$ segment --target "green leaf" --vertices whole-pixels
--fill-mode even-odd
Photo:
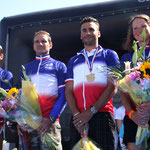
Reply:
[[[8,93],[2,88],[0,88],[0,91],[4,97],[7,97]]]
[[[137,62],[138,58],[138,54],[136,53],[138,53],[137,46],[137,42],[135,41],[133,41],[133,43],[132,47],[134,51],[134,53],[132,57],[132,63],[134,67]]]
[[[25,67],[22,65],[22,71],[25,81],[27,81],[27,76]]]
[[[117,75],[118,78],[121,79],[124,77],[119,73],[114,71],[113,73],[116,75]]]
[[[120,79],[124,78],[123,77],[123,75],[124,73],[119,70],[120,69],[114,68],[109,66],[108,68],[110,68],[117,78],[118,77]]]
[[[12,87],[11,82],[10,84],[9,80],[5,79],[4,81],[1,77],[0,79],[1,81],[6,83],[7,84],[11,87]]]
[[[142,37],[145,44],[146,35],[146,32],[144,27],[142,31]]]
[[[141,57],[143,52],[144,52],[146,45],[145,45],[139,50],[138,57]]]

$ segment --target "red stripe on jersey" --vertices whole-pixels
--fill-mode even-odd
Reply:
[[[86,109],[90,108],[98,99],[105,90],[106,88],[106,86],[101,86],[97,84],[85,84],[85,93],[86,105]],[[77,101],[77,105],[80,111],[82,112],[84,109],[85,111],[84,106],[83,91],[83,87],[84,86],[80,85],[74,89],[74,94]],[[108,101],[106,105],[101,109],[100,108],[99,112],[109,112],[113,114],[113,110],[112,99],[109,100],[111,101]]]
[[[38,95],[39,101],[40,106],[42,114],[43,117],[48,118],[48,115],[49,117],[51,110],[52,112],[53,107],[56,102],[57,98],[56,98],[49,96],[50,97],[42,95]]]

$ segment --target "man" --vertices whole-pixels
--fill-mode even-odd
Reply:
[[[40,136],[42,137],[45,133],[51,133],[51,135],[55,138],[59,145],[57,149],[58,150],[62,150],[61,139],[61,128],[59,122],[59,118],[58,120],[61,111],[65,103],[65,87],[64,83],[66,70],[66,67],[62,62],[52,59],[49,54],[51,47],[52,49],[52,44],[51,37],[49,33],[45,31],[40,31],[35,33],[34,37],[34,41],[33,48],[36,54],[36,59],[25,66],[27,75],[29,77],[31,77],[31,80],[34,85],[36,89],[38,94],[39,102],[43,118],[41,122],[40,126],[37,131],[32,131],[34,132],[29,133],[30,140],[24,135],[24,139],[26,140],[27,139],[26,145],[28,149],[35,150],[47,150],[48,148],[45,144],[41,143]],[[19,132],[19,135],[23,135],[22,132]]]
[[[0,150],[2,149],[4,137],[5,137],[5,141],[6,139],[8,143],[9,141],[9,144],[10,148],[13,144],[14,146],[14,147],[18,145],[14,145],[18,143],[13,143],[14,141],[16,142],[18,142],[18,138],[16,132],[17,131],[12,129],[12,130],[10,130],[9,126],[8,128],[8,125],[6,121],[5,127],[4,129],[4,118],[0,117]],[[13,87],[13,76],[11,72],[6,70],[2,69],[3,59],[4,61],[4,55],[3,50],[1,44],[0,47],[0,80],[1,78],[0,83],[0,87],[6,90],[7,92],[11,87],[12,85]],[[10,84],[5,83],[3,80],[8,80]],[[5,132],[3,133],[3,130],[5,129]],[[8,135],[7,133],[9,132],[9,136]],[[15,136],[15,138],[13,141],[13,139]],[[13,130],[13,131],[12,133],[11,131]],[[4,135],[3,135],[4,133],[6,134]],[[12,137],[13,137],[12,140],[11,137]],[[9,137],[10,136],[10,139]]]
[[[83,134],[83,130],[84,126],[88,124],[89,129],[88,132],[88,136],[97,143],[105,150],[113,150],[115,146],[114,145],[114,138],[115,126],[114,121],[112,116],[113,112],[112,99],[113,95],[115,94],[117,90],[111,81],[107,80],[107,73],[101,70],[103,66],[115,66],[119,61],[117,54],[113,51],[108,49],[103,49],[98,43],[98,39],[101,35],[99,28],[99,23],[95,18],[91,17],[85,17],[81,22],[81,35],[80,37],[84,45],[84,49],[80,51],[77,55],[73,57],[69,60],[67,69],[66,86],[66,99],[72,113],[73,117],[73,125],[71,121],[71,146],[74,146],[76,142],[78,142]]]

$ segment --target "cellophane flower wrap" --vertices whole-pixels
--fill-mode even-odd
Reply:
[[[83,133],[82,137],[73,148],[72,150],[103,150],[100,148],[99,147],[96,143],[97,142],[95,142],[90,139],[89,140],[88,133],[88,126],[84,126],[84,135]]]
[[[23,80],[22,78],[22,88],[23,89],[19,90],[15,88],[11,88],[7,93],[4,89],[0,88],[0,92],[2,93],[5,98],[0,104],[0,115],[6,118],[16,122],[25,130],[29,129],[30,126],[30,130],[36,130],[40,125],[42,118],[42,116],[38,99],[38,96],[35,88],[32,82],[27,80],[26,72],[24,67],[22,66],[25,79]],[[48,146],[50,150],[55,150],[58,145],[53,137],[48,133],[46,133],[42,138],[43,142]]]
[[[122,71],[121,67],[119,68],[107,68],[108,74],[108,79],[109,77],[112,81],[112,78],[116,80],[116,82],[115,82],[121,90],[128,93],[132,99],[135,104],[137,109],[138,109],[138,105],[143,104],[141,103],[149,102],[150,100],[150,58],[145,58],[145,46],[146,48],[145,39],[145,28],[142,32],[142,34],[144,41],[144,45],[138,52],[137,44],[138,43],[134,41],[133,44],[134,53],[132,59],[132,61],[133,68],[130,69],[130,64],[131,62],[125,62],[125,70]],[[140,147],[144,147],[148,148],[148,139],[150,136],[150,129],[148,123],[145,126],[145,128],[138,126],[136,137],[136,145]]]

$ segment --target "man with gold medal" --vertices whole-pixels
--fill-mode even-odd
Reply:
[[[84,49],[83,49],[73,57],[69,60],[67,68],[66,83],[66,98],[73,117],[71,118],[70,133],[71,133],[70,138],[70,149],[80,140],[83,135],[83,128],[88,124],[88,137],[94,141],[99,144],[100,148],[101,146],[103,150],[114,150],[114,138],[115,126],[113,118],[113,111],[112,98],[117,91],[117,89],[112,82],[107,79],[107,73],[98,68],[101,68],[109,66],[115,67],[117,63],[119,65],[119,60],[118,56],[115,51],[108,49],[104,49],[98,44],[98,40],[101,35],[99,28],[99,24],[98,20],[92,17],[85,17],[81,22],[81,33],[80,37],[84,45]]]

